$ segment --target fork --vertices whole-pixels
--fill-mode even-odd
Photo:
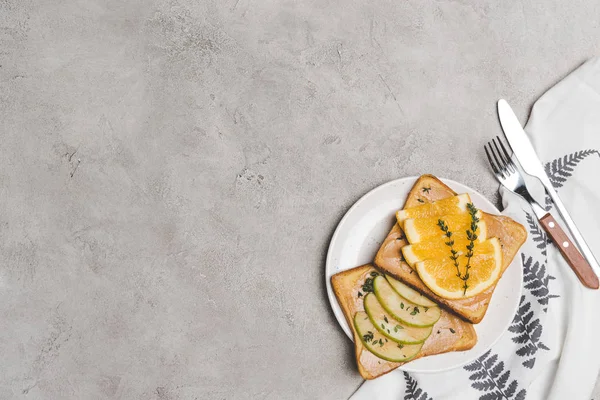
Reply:
[[[525,185],[522,173],[522,169],[516,160],[514,162],[500,139],[497,135],[496,138],[489,142],[484,147],[490,166],[498,180],[505,188],[519,196],[529,203],[541,225],[560,251],[579,279],[586,287],[598,289],[600,285],[598,278],[590,265],[557,222],[552,215],[544,210],[531,195]]]

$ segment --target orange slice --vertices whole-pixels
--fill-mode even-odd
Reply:
[[[417,262],[433,258],[443,258],[451,255],[449,246],[446,243],[450,240],[440,226],[440,221],[444,221],[443,222],[452,234],[451,238],[454,243],[454,247],[459,255],[466,252],[466,247],[469,243],[467,236],[467,230],[469,230],[472,219],[470,213],[462,213],[464,214],[405,220],[405,234],[408,241],[411,245],[405,246],[401,249],[407,263],[412,267]],[[479,220],[477,224],[477,242],[483,242],[487,237],[487,228],[485,222],[481,220],[481,212],[477,211],[475,215]]]
[[[419,243],[435,239],[439,239],[445,237],[444,232],[440,229],[439,221],[442,220],[454,235],[459,235],[466,236],[466,230],[470,229],[471,219],[471,215],[467,212],[460,214],[436,216],[432,217],[415,219],[411,218],[405,220],[403,229],[408,242],[411,244]],[[477,211],[476,216],[479,220],[478,224],[477,235],[481,237],[485,240],[487,232],[485,223],[482,219],[481,211]]]
[[[444,237],[436,238],[437,239],[405,246],[401,249],[406,262],[414,269],[414,265],[415,263],[429,259],[443,259],[449,257],[451,254],[449,246],[445,244],[448,238]],[[466,246],[471,242],[467,238],[465,232],[461,235],[453,235],[454,247],[458,253],[459,257],[467,252]],[[485,238],[486,237],[478,236],[477,242],[484,242]],[[475,245],[477,248],[477,243]]]
[[[473,256],[470,261],[470,268],[468,272],[467,289],[463,287],[465,282],[457,276],[457,268],[449,256],[432,258],[417,262],[414,266],[423,282],[435,293],[441,297],[449,299],[457,299],[474,296],[482,292],[491,286],[499,279],[502,266],[502,251],[500,243],[497,238],[492,238],[480,243],[476,243],[473,252]],[[460,273],[465,277],[467,258],[463,253],[458,259]]]
[[[470,196],[467,194],[461,194],[456,196],[450,197],[430,203],[398,211],[396,215],[400,227],[404,227],[404,221],[408,218],[425,218],[440,215],[448,215],[465,213],[467,210],[467,204],[471,202]]]

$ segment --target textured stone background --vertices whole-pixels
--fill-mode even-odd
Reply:
[[[497,185],[486,167],[481,145],[499,132],[494,101],[504,95],[524,120],[537,97],[586,59],[600,51],[600,3],[590,0],[514,2],[483,1],[229,0],[61,0],[0,0],[0,355],[0,399],[344,399],[361,383],[351,357],[351,346],[330,311],[324,289],[324,257],[333,228],[350,205],[369,189],[394,178],[427,172],[462,181],[495,199]]]

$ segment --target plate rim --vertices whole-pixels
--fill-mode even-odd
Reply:
[[[349,324],[334,293],[331,283],[331,278],[334,274],[329,275],[332,253],[332,247],[340,232],[341,227],[352,212],[361,202],[373,192],[390,185],[401,182],[416,182],[422,175],[417,176],[410,176],[394,179],[378,185],[367,192],[358,199],[353,204],[339,221],[329,243],[325,264],[325,279],[328,299],[332,310],[340,327],[353,343],[354,339]],[[468,359],[452,366],[433,370],[422,370],[410,368],[409,363],[400,366],[395,370],[418,373],[438,373],[453,370],[461,367],[473,361],[489,350],[503,337],[507,330],[508,326],[487,346],[479,353]],[[485,199],[488,203],[498,215],[504,215],[489,199],[469,186],[451,179],[436,176],[436,178],[449,186],[456,184],[467,188]],[[519,271],[520,283],[517,298],[521,298],[523,290],[523,266],[521,258],[516,255],[509,266],[515,264]],[[515,314],[519,306],[519,302],[515,302],[511,315]],[[338,305],[339,311],[333,306],[334,302]],[[357,267],[357,266],[345,269],[340,272]],[[343,325],[341,321],[346,322]]]

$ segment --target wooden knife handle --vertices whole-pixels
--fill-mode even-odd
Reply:
[[[549,212],[540,219],[541,224],[547,233],[552,239],[561,253],[573,270],[581,282],[587,287],[594,289],[598,289],[600,285],[599,280],[589,264],[556,221]]]

